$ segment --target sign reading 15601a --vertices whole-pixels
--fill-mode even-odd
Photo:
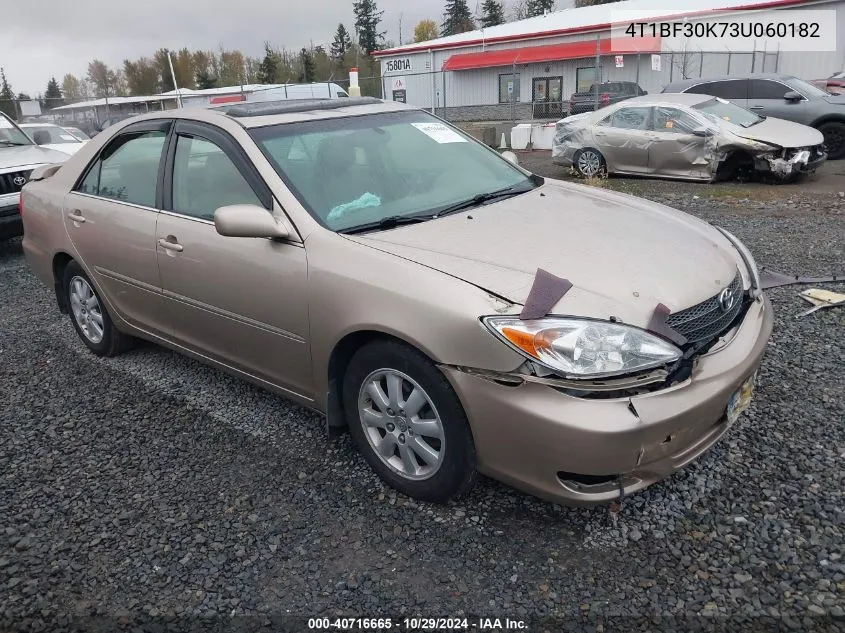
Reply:
[[[410,71],[412,70],[412,66],[410,58],[405,58],[401,59],[394,59],[386,61],[386,72],[395,72]]]

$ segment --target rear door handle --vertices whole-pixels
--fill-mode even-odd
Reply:
[[[754,110],[762,110],[763,108],[763,106],[756,105],[754,106],[750,106],[749,109]]]
[[[163,248],[167,250],[178,252],[183,252],[183,246],[174,241],[170,241],[166,239],[159,239],[158,244]]]
[[[68,214],[68,218],[77,223],[82,223],[86,222],[86,220],[79,210],[73,210]]]

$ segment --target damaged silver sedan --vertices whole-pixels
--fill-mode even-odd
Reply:
[[[792,181],[804,174],[813,173],[827,158],[821,131],[793,122],[758,115],[722,99],[696,94],[661,94],[634,98],[598,111],[571,116],[557,123],[553,147],[553,163],[574,168],[583,177],[594,177],[609,173],[709,181],[733,179],[747,180],[755,177],[782,182]]]

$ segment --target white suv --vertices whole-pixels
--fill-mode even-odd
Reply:
[[[0,241],[22,235],[23,227],[18,207],[20,191],[27,182],[32,171],[38,167],[50,164],[61,163],[68,159],[67,154],[38,146],[6,115],[0,112]]]

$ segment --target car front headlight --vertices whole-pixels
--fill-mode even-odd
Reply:
[[[675,362],[683,353],[671,343],[644,330],[630,326],[595,320],[552,317],[535,320],[523,321],[516,317],[490,317],[483,318],[483,323],[498,338],[527,357],[568,378],[601,378],[633,373]]]

